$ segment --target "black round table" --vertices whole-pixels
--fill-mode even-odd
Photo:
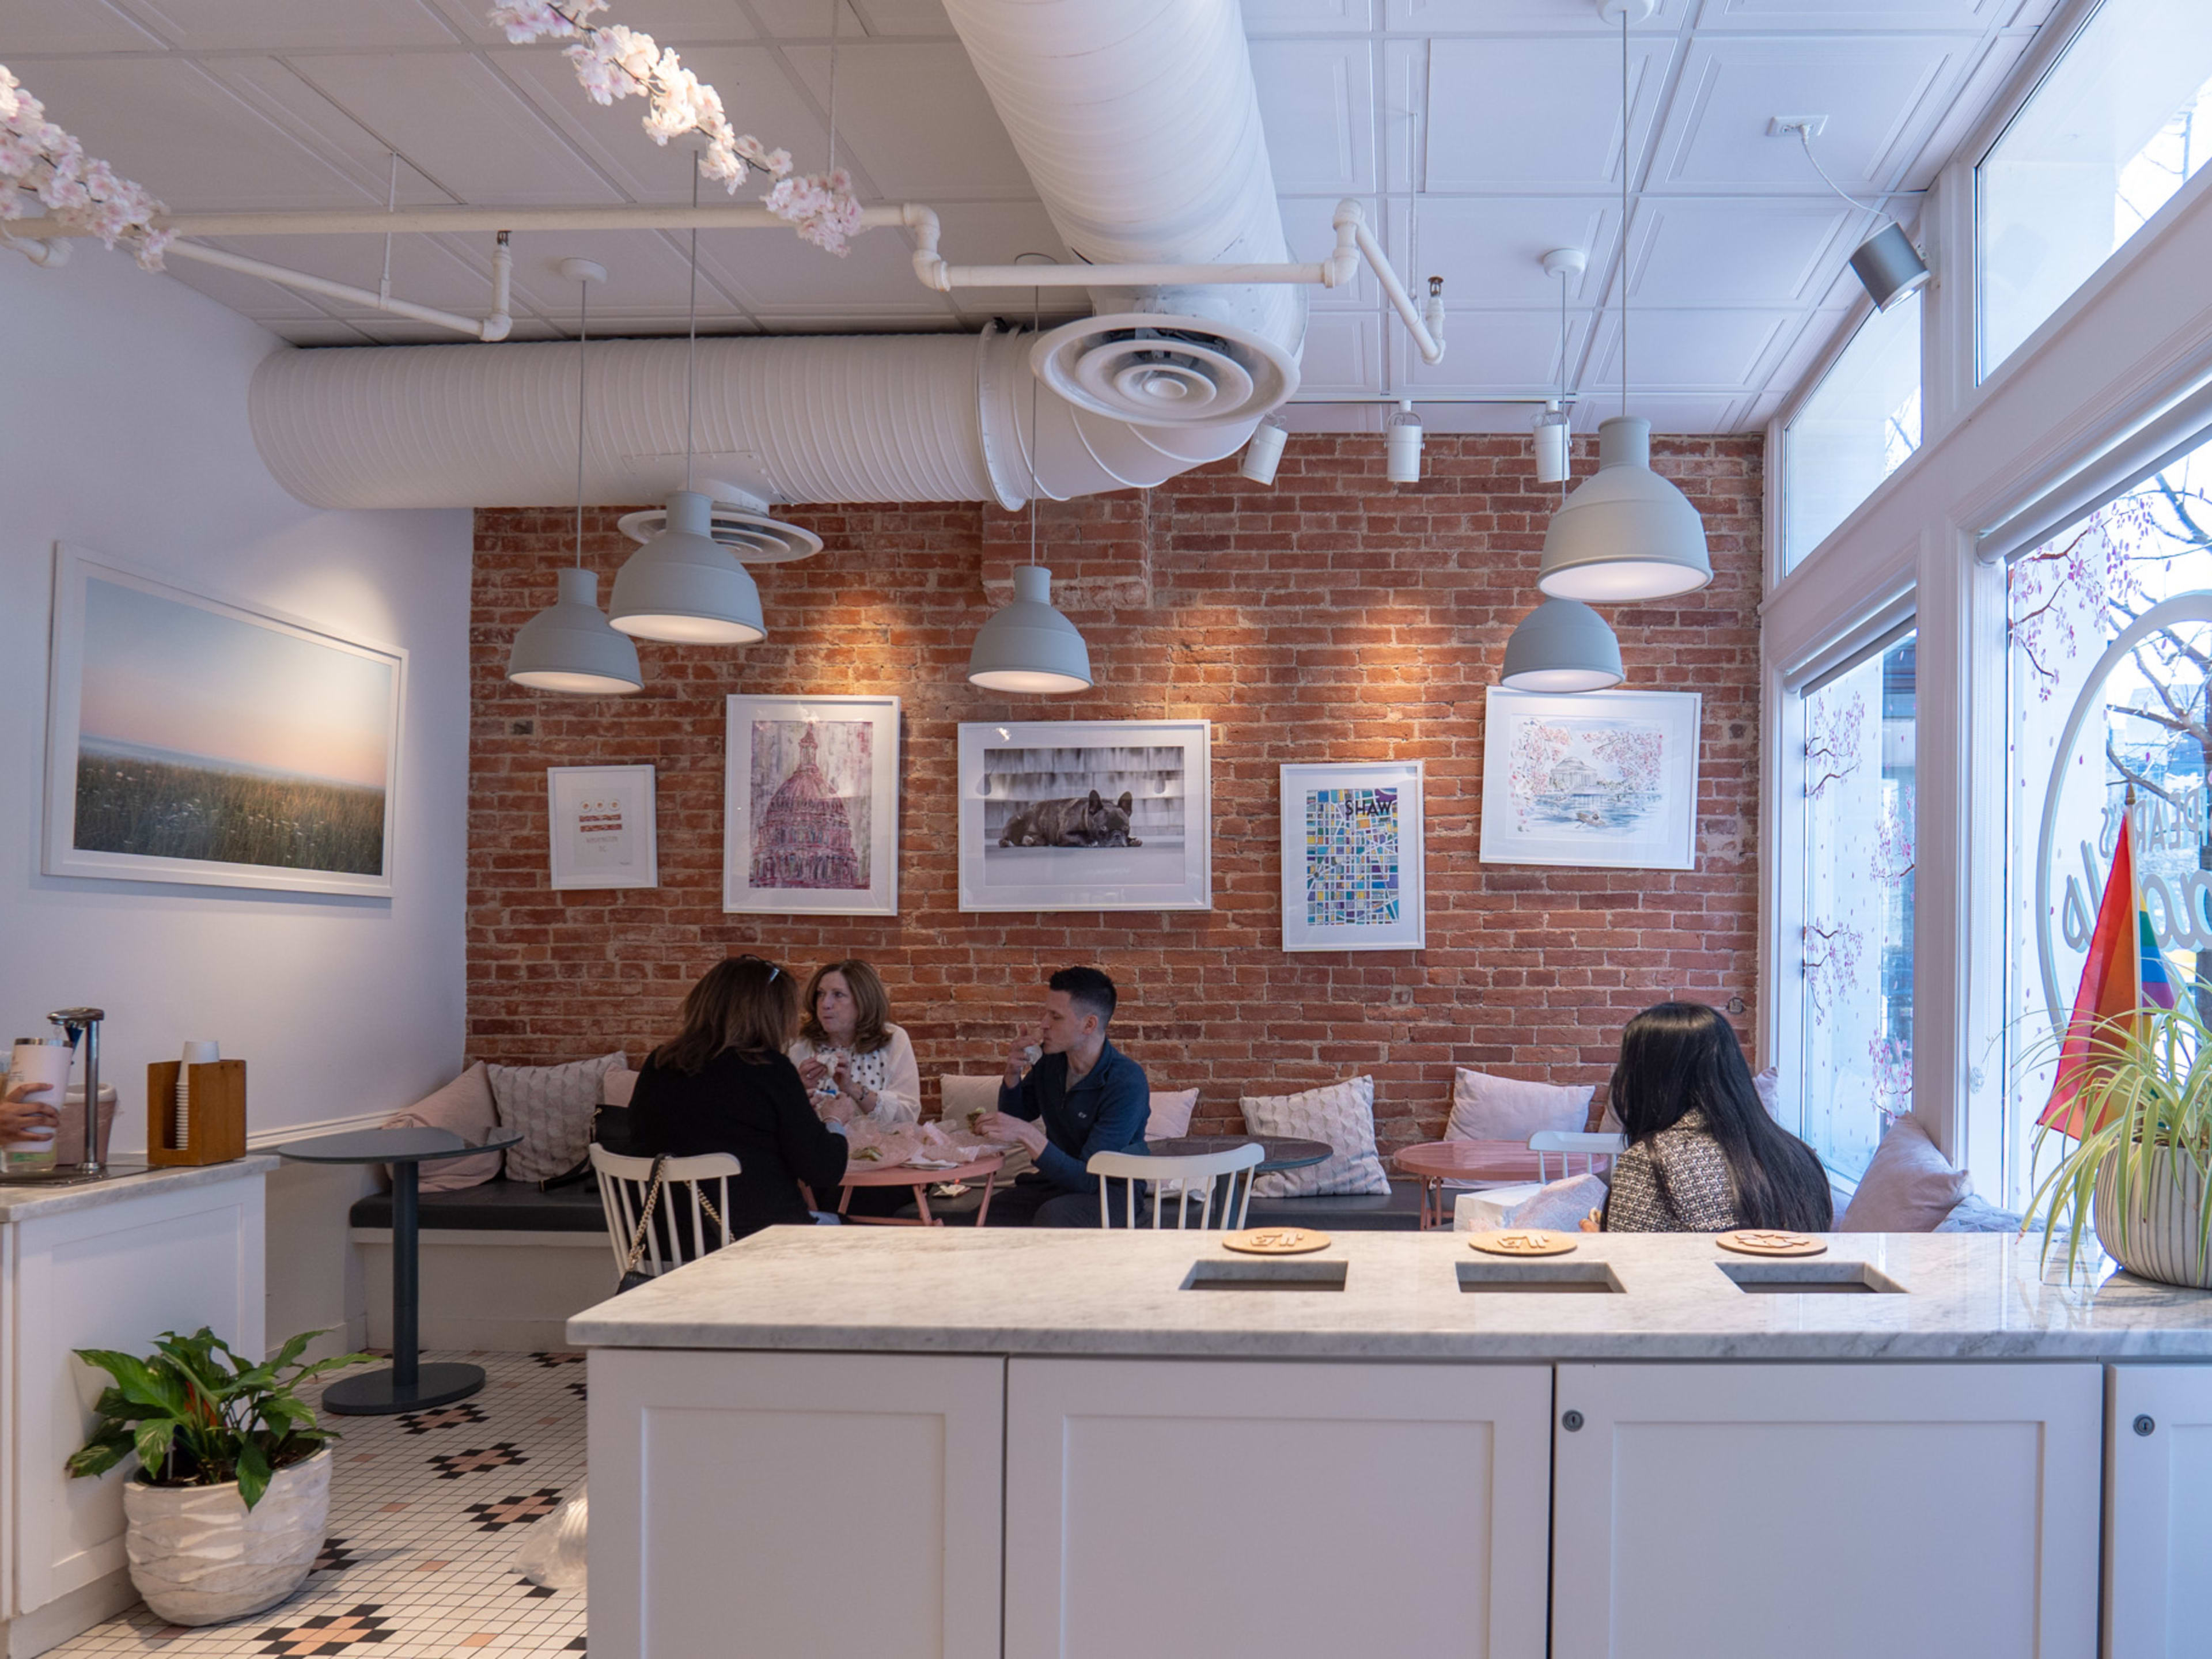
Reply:
[[[461,1363],[419,1364],[418,1164],[501,1149],[520,1143],[520,1133],[497,1129],[473,1137],[440,1128],[393,1128],[356,1131],[285,1144],[276,1148],[279,1156],[295,1161],[324,1164],[388,1164],[392,1170],[392,1363],[390,1368],[342,1378],[325,1388],[321,1404],[336,1415],[387,1415],[447,1404],[478,1393],[487,1379],[482,1368]]]
[[[1148,1142],[1147,1151],[1153,1155],[1167,1157],[1200,1156],[1228,1151],[1256,1142],[1264,1148],[1263,1161],[1255,1167],[1255,1175],[1306,1167],[1326,1161],[1335,1150],[1328,1143],[1311,1139],[1251,1134],[1185,1136]]]

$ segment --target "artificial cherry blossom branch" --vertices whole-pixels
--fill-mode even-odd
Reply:
[[[659,46],[650,34],[618,24],[594,25],[592,15],[608,9],[609,0],[507,0],[490,8],[488,19],[517,45],[551,37],[574,40],[565,50],[587,95],[602,106],[634,94],[647,98],[643,129],[657,145],[685,133],[698,133],[706,142],[698,165],[702,173],[735,194],[753,168],[777,181],[763,199],[771,212],[793,224],[803,239],[842,258],[849,238],[860,229],[860,210],[845,169],[820,175],[793,175],[792,158],[786,149],[769,150],[754,137],[732,129],[717,90],[683,66],[675,51]]]
[[[154,227],[152,219],[167,210],[140,185],[117,174],[106,161],[86,158],[81,141],[46,118],[41,101],[27,90],[4,64],[0,64],[0,222],[26,216],[26,196],[34,197],[55,219],[95,234],[112,250],[119,240],[131,242],[136,260],[145,270],[158,271],[173,234]]]

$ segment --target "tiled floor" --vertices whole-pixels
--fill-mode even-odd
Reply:
[[[466,1358],[487,1370],[486,1389],[466,1402],[408,1416],[327,1419],[340,1429],[327,1545],[302,1589],[278,1607],[228,1625],[194,1630],[167,1625],[141,1607],[52,1650],[58,1659],[100,1659],[156,1653],[180,1659],[353,1655],[378,1659],[447,1659],[448,1656],[572,1654],[584,1650],[584,1594],[535,1589],[513,1570],[513,1558],[529,1522],[549,1511],[585,1477],[584,1367],[580,1352],[437,1355],[424,1358]]]

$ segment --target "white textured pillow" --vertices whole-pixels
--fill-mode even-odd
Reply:
[[[1002,1081],[1001,1074],[985,1076],[945,1074],[939,1078],[941,1118],[949,1124],[956,1124],[964,1129],[976,1113],[996,1113]]]
[[[1444,1139],[1526,1142],[1532,1134],[1545,1130],[1581,1131],[1584,1127],[1595,1085],[1562,1085],[1499,1077],[1465,1068],[1455,1068],[1453,1100]]]
[[[538,1182],[569,1172],[584,1158],[589,1143],[593,1109],[600,1101],[605,1073],[627,1063],[624,1053],[617,1051],[592,1059],[546,1066],[487,1066],[488,1075],[501,1127],[521,1133],[524,1139],[507,1152],[507,1171],[511,1179]]]
[[[1317,1165],[1259,1176],[1253,1185],[1255,1196],[1278,1198],[1328,1194],[1389,1194],[1389,1184],[1377,1152],[1373,1119],[1373,1079],[1364,1076],[1291,1095],[1245,1097],[1241,1103],[1245,1127],[1256,1135],[1324,1140],[1334,1150],[1332,1157]]]
[[[1146,1142],[1180,1138],[1187,1135],[1200,1092],[1194,1089],[1178,1091],[1152,1091],[1150,1097],[1150,1113],[1146,1130]]]

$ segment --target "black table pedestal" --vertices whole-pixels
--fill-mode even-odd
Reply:
[[[339,1415],[387,1415],[434,1407],[465,1399],[483,1389],[487,1377],[480,1366],[456,1363],[419,1364],[418,1164],[408,1159],[392,1163],[392,1364],[390,1368],[341,1379],[327,1386],[321,1398],[323,1408]]]

